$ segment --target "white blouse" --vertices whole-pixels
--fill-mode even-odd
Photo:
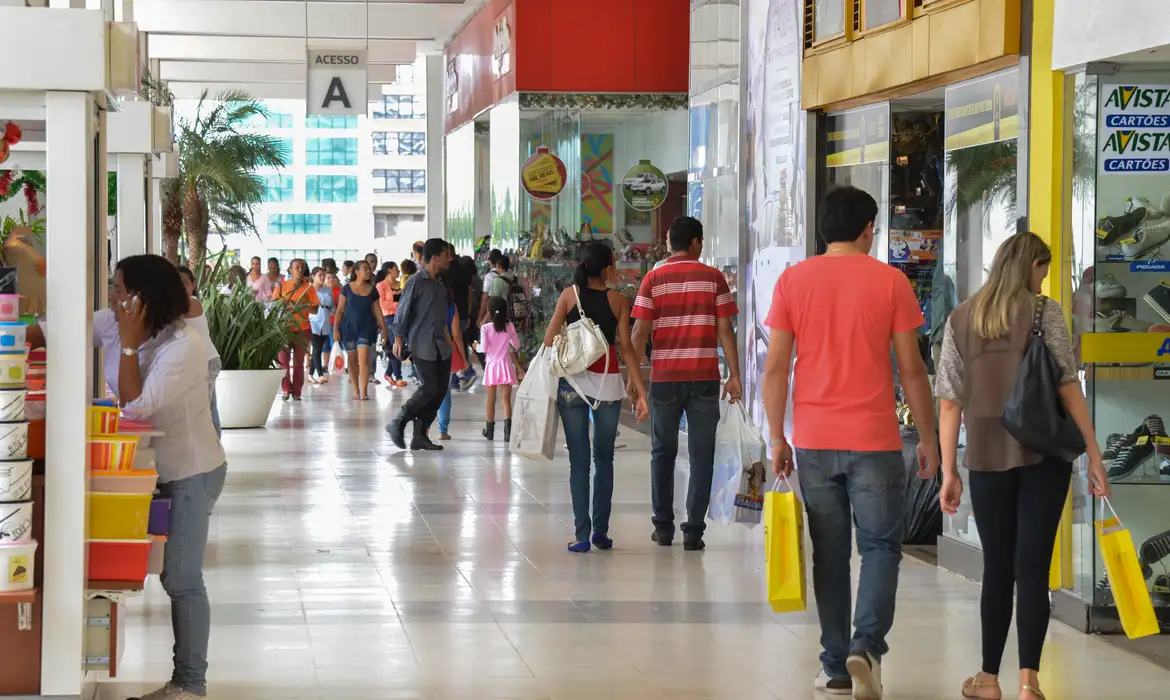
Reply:
[[[211,471],[225,464],[226,457],[211,420],[209,393],[207,387],[207,368],[210,357],[207,345],[196,331],[183,321],[177,321],[139,347],[138,361],[142,379],[142,391],[140,396],[122,407],[122,414],[129,419],[149,422],[153,428],[165,434],[151,441],[156,451],[160,484],[175,481]],[[122,348],[116,319],[111,309],[95,312],[93,319],[93,345],[102,349],[105,379],[111,391],[117,394],[119,383],[119,366]]]

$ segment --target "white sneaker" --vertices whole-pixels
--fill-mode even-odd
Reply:
[[[846,668],[852,679],[854,700],[882,700],[881,667],[879,661],[869,654],[851,654],[846,661]]]
[[[823,669],[816,678],[814,684],[814,690],[831,695],[852,695],[852,681],[838,681],[829,677]]]
[[[1130,197],[1125,200],[1124,207],[1124,212],[1127,214],[1139,208],[1144,208],[1146,211],[1146,219],[1149,220],[1161,219],[1164,215],[1163,210],[1155,207],[1148,199],[1139,197]]]
[[[1098,299],[1106,299],[1125,298],[1127,293],[1126,288],[1120,284],[1112,273],[1108,273],[1103,275],[1095,281],[1095,292]]]
[[[1170,240],[1170,220],[1158,224],[1144,225],[1135,232],[1128,238],[1124,239],[1120,242],[1123,255],[1127,258],[1136,258],[1158,248]]]

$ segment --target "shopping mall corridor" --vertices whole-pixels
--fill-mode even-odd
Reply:
[[[206,569],[213,616],[209,679],[212,700],[341,700],[541,698],[801,700],[815,697],[811,682],[818,668],[816,612],[774,615],[764,602],[762,531],[712,525],[702,554],[657,547],[649,539],[649,440],[624,428],[619,443],[613,525],[616,549],[582,555],[565,552],[572,520],[564,449],[551,462],[514,459],[501,440],[489,445],[479,434],[484,409],[481,392],[455,395],[453,440],[442,453],[408,454],[394,449],[381,428],[402,395],[377,388],[377,402],[350,402],[336,380],[325,387],[308,387],[303,403],[278,404],[266,431],[229,432],[224,437],[230,461],[228,484],[213,519]],[[978,669],[980,644],[977,623],[979,587],[909,557],[903,566],[898,615],[885,668],[887,696],[895,700],[957,698],[960,680]],[[1164,696],[1170,674],[1101,641],[1054,623],[1045,652],[1044,686],[1052,700],[1117,700]],[[98,697],[107,700],[133,695],[170,677],[170,608],[157,580],[151,579],[146,596],[130,604],[125,653],[117,680],[99,685]],[[1010,684],[1016,657],[1012,649],[1003,663]]]

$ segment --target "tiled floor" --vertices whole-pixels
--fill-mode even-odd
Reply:
[[[566,454],[560,450],[552,462],[513,459],[501,440],[489,445],[479,435],[483,394],[456,395],[452,441],[442,453],[409,454],[393,449],[381,428],[402,395],[378,388],[378,402],[348,402],[336,381],[326,387],[311,387],[304,403],[277,405],[267,431],[230,432],[224,437],[230,460],[228,484],[214,517],[206,570],[213,611],[209,696],[219,700],[453,698],[757,699],[814,697],[818,630],[814,612],[777,616],[763,602],[762,531],[711,526],[705,553],[660,548],[649,541],[649,439],[628,429],[620,435],[612,551],[572,555],[564,550],[571,536]],[[916,560],[904,560],[898,614],[885,667],[887,697],[898,700],[958,697],[959,682],[979,666],[978,587]],[[1103,642],[1053,623],[1045,655],[1044,684],[1052,700],[1095,700],[1163,697],[1170,674]],[[169,678],[171,637],[167,599],[153,580],[144,599],[131,603],[124,656],[118,680],[100,685],[99,698],[120,698]],[[1010,672],[1016,654],[1010,649],[1004,670]]]

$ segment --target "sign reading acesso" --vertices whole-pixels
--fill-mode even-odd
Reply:
[[[368,80],[366,55],[365,51],[308,50],[306,107],[309,115],[360,115],[366,113]]]

